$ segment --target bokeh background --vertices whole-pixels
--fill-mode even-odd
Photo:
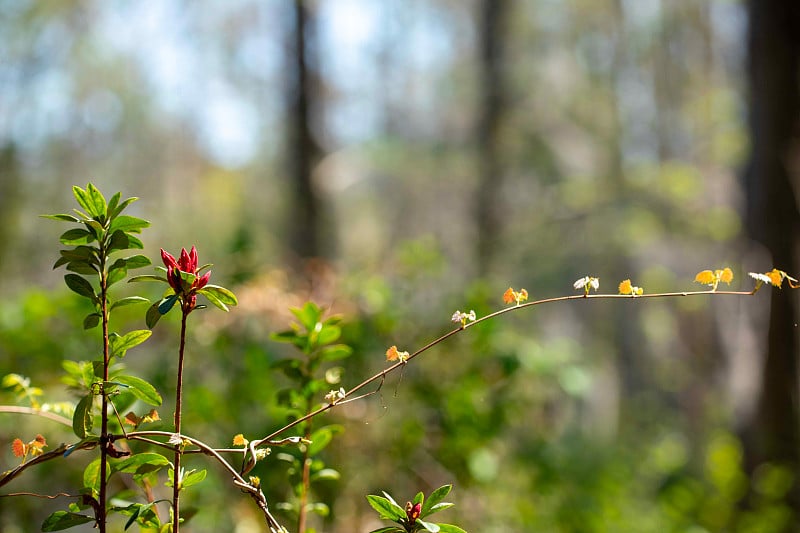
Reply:
[[[311,299],[345,318],[345,339],[356,351],[344,364],[343,386],[355,384],[383,367],[386,346],[412,350],[447,331],[453,310],[493,311],[507,286],[524,287],[536,298],[571,294],[574,279],[593,274],[608,293],[625,277],[651,292],[693,290],[696,271],[730,266],[737,273],[732,287],[752,288],[746,272],[781,268],[796,276],[797,209],[800,13],[792,0],[246,0],[60,0],[0,0],[0,372],[28,375],[51,402],[75,400],[60,380],[61,361],[96,358],[98,332],[80,329],[87,310],[52,269],[63,225],[36,217],[72,208],[71,186],[93,182],[106,194],[141,197],[131,211],[153,223],[142,235],[147,256],[196,245],[202,262],[213,262],[213,280],[236,291],[241,304],[226,316],[212,309],[192,315],[184,431],[224,448],[237,432],[256,439],[285,422],[274,395],[286,383],[269,365],[292,353],[268,338],[292,320],[287,308]],[[423,355],[374,395],[327,416],[347,428],[323,455],[343,476],[317,488],[332,513],[312,525],[324,532],[368,531],[380,526],[363,496],[385,489],[401,499],[453,482],[455,507],[441,518],[473,532],[640,532],[795,531],[798,506],[796,296],[785,288],[751,297],[582,302],[539,307],[474,328]],[[184,529],[195,533],[264,531],[255,508],[212,464],[208,478],[182,500],[201,511]],[[172,317],[124,363],[156,384],[166,397],[161,417],[170,421],[177,325]],[[89,454],[33,469],[3,491],[73,492]],[[36,418],[0,413],[0,469],[12,468],[11,439],[43,433],[51,444],[75,439],[67,428]],[[65,499],[0,498],[0,532],[30,532]],[[285,466],[265,460],[257,469],[274,503],[289,494]],[[125,308],[115,327],[120,331],[143,327],[143,309]],[[142,286],[117,289],[158,298]]]

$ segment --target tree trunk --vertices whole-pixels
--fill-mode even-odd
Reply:
[[[288,237],[290,249],[295,258],[300,259],[315,257],[320,255],[320,201],[312,183],[312,170],[320,155],[320,149],[313,137],[310,124],[311,106],[313,99],[313,84],[310,63],[315,62],[315,37],[313,33],[313,15],[306,0],[292,0],[293,11],[295,23],[293,44],[292,71],[294,78],[289,85],[289,159],[291,186],[291,206],[288,215],[289,233]]]
[[[478,276],[484,276],[489,272],[499,239],[501,227],[501,192],[503,179],[499,153],[500,147],[499,132],[503,106],[502,98],[504,86],[501,43],[505,33],[504,20],[509,4],[509,0],[482,0],[480,10],[480,78],[482,98],[477,135],[479,163],[479,183],[477,188],[475,202],[477,233],[477,260]]]
[[[751,153],[745,176],[747,196],[747,228],[751,237],[765,246],[771,255],[774,266],[795,276],[799,273],[794,251],[798,243],[798,213],[794,189],[797,183],[799,149],[797,136],[800,131],[800,87],[797,82],[800,71],[800,4],[791,0],[749,0],[748,65]],[[798,405],[797,310],[797,292],[785,289],[772,291],[772,296],[767,347],[757,415],[748,432],[750,463],[755,464],[767,461],[789,464],[799,475]]]

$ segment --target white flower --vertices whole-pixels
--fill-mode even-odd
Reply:
[[[327,394],[325,395],[325,399],[332,404],[346,397],[346,390],[342,387],[338,390],[332,390]]]
[[[764,274],[751,272],[750,271],[749,276],[761,282],[766,283],[771,285],[772,281],[770,277]]]
[[[175,445],[181,445],[183,444],[183,440],[180,435],[181,434],[173,433],[170,437],[168,441],[168,444]]]
[[[462,319],[461,317],[462,313],[458,310],[451,316],[451,321],[454,323],[460,324]]]
[[[578,289],[584,288],[585,285],[590,282],[591,277],[587,276],[574,281],[573,287],[577,290]]]

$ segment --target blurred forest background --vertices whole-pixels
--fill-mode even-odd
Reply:
[[[800,6],[791,0],[413,0],[166,0],[145,2],[92,0],[0,0],[0,375],[15,372],[31,377],[51,401],[75,401],[60,381],[62,359],[94,359],[98,333],[81,331],[84,303],[63,286],[62,273],[52,271],[63,226],[36,216],[72,208],[71,186],[94,182],[106,195],[139,196],[132,212],[154,223],[142,236],[147,256],[197,245],[201,263],[213,262],[213,280],[236,291],[241,304],[227,315],[210,311],[193,314],[186,372],[184,430],[222,448],[238,432],[255,439],[284,424],[274,394],[286,383],[269,366],[292,353],[268,338],[290,322],[289,307],[310,299],[345,316],[345,339],[356,351],[344,364],[343,386],[381,370],[388,345],[411,351],[449,329],[453,310],[494,311],[508,285],[525,288],[536,298],[568,294],[579,276],[598,276],[604,293],[628,276],[648,292],[698,289],[691,281],[698,270],[731,266],[737,274],[733,287],[752,288],[744,272],[781,268],[796,276],[797,210]],[[796,294],[765,289],[755,297],[584,302],[540,307],[474,328],[417,359],[373,396],[327,416],[346,427],[324,456],[343,476],[317,490],[332,514],[315,522],[319,532],[354,532],[379,527],[363,495],[385,489],[403,501],[445,483],[454,483],[454,508],[442,519],[474,532],[638,532],[797,531],[798,508]],[[263,531],[256,509],[216,467],[197,460],[210,477],[183,497],[184,505],[201,509],[187,532]],[[126,364],[171,397],[176,352],[175,317],[167,318],[149,342],[127,355]],[[51,445],[75,440],[68,429],[41,419],[4,414],[0,416],[0,471],[15,465],[9,441],[43,433]],[[69,492],[91,453],[30,470],[7,491]],[[0,497],[0,532],[32,532],[60,502]],[[264,461],[256,469],[274,503],[290,492],[281,463]],[[144,309],[127,308],[117,331],[143,327]],[[171,420],[169,399],[160,414]]]

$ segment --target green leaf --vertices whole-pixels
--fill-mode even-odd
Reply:
[[[141,268],[152,264],[149,258],[143,255],[138,254],[125,258],[126,267],[129,269],[136,269]]]
[[[58,531],[70,528],[79,525],[95,521],[93,517],[65,511],[61,511],[57,511],[46,518],[41,527],[41,531],[46,532]]]
[[[97,215],[93,211],[93,202],[90,196],[87,191],[78,186],[73,186],[73,193],[76,200],[79,205],[88,213],[91,218]]]
[[[146,326],[151,329],[153,329],[160,319],[162,315],[159,311],[159,302],[156,302],[149,307],[146,313]]]
[[[168,283],[167,279],[163,276],[151,275],[139,275],[131,277],[128,281],[129,283],[134,282],[159,282]]]
[[[239,303],[236,297],[229,289],[220,286],[209,284],[197,292],[207,296],[211,294],[221,302],[227,306],[235,306]]]
[[[84,275],[97,276],[99,273],[99,269],[89,262],[85,261],[72,261],[67,264],[66,270]]]
[[[327,446],[332,440],[334,435],[343,432],[344,428],[340,425],[330,425],[328,426],[322,427],[313,432],[309,438],[312,442],[308,446],[308,456],[314,456]]]
[[[440,527],[438,524],[426,522],[420,519],[418,519],[416,523],[420,525],[425,529],[423,530],[428,531],[431,533],[439,533],[440,531]]]
[[[91,205],[91,207],[86,207],[87,211],[92,217],[99,218],[104,218],[106,215],[107,206],[105,198],[102,194],[92,183],[87,184],[86,194]]]
[[[142,229],[150,226],[149,222],[143,219],[128,215],[121,215],[113,219],[109,227],[109,232],[113,233],[118,230],[121,230],[127,233],[133,232],[134,233],[139,233]]]
[[[158,305],[158,312],[163,315],[164,315],[170,311],[178,299],[178,294],[174,294],[167,297],[161,300],[161,301]]]
[[[83,482],[85,487],[99,492],[101,475],[100,469],[101,463],[100,456],[90,463],[86,467],[83,474]],[[106,480],[111,472],[109,467],[106,470]]]
[[[136,237],[130,234],[127,234],[128,242],[128,248],[131,249],[143,249],[144,247],[142,241]]]
[[[122,375],[113,377],[114,382],[127,386],[129,390],[136,398],[149,404],[156,406],[161,405],[162,399],[156,389],[148,382],[138,377]]]
[[[62,244],[70,246],[84,245],[92,242],[97,239],[93,234],[85,229],[79,228],[73,228],[63,233],[59,239]]]
[[[161,454],[150,452],[146,452],[133,455],[112,465],[112,469],[116,472],[135,473],[143,466],[147,465],[159,468],[170,464],[169,460]]]
[[[424,493],[422,492],[418,492],[415,496],[412,502],[412,503],[416,505],[417,503],[422,504],[424,501]]]
[[[130,248],[130,237],[126,233],[121,230],[117,230],[112,233],[109,241],[108,248],[109,253],[116,250],[122,250]]]
[[[423,518],[434,512],[433,507],[443,500],[448,495],[452,489],[452,484],[447,484],[436,489],[429,495],[422,508],[420,516]]]
[[[210,302],[216,307],[226,312],[230,311],[229,310],[228,306],[216,297],[213,293],[204,291],[205,290],[199,290],[198,293],[204,295],[208,300]]]
[[[48,215],[40,215],[40,217],[49,219],[54,220],[70,222],[80,222],[80,219],[72,215],[68,214],[52,214]]]
[[[353,351],[350,346],[343,344],[337,344],[335,345],[327,346],[320,349],[320,359],[323,361],[333,361],[343,359],[350,356]]]
[[[90,282],[84,278],[76,274],[68,274],[64,276],[66,285],[72,290],[80,295],[96,301],[97,297]]]
[[[100,323],[101,315],[98,313],[91,313],[84,318],[83,325],[83,329],[86,330],[91,329],[95,327]]]
[[[136,330],[129,332],[122,336],[114,336],[110,337],[110,341],[111,355],[122,358],[128,350],[142,343],[150,337],[152,333],[152,331],[148,329],[146,330]]]
[[[395,503],[384,497],[373,495],[367,495],[367,499],[371,507],[377,511],[380,515],[381,519],[396,520],[406,519],[406,514],[405,510]]]
[[[341,335],[341,328],[337,326],[324,325],[319,332],[317,339],[317,343],[320,345],[324,345],[329,344],[337,340]]]
[[[439,533],[468,533],[460,527],[454,525],[441,523],[436,524],[439,528]]]
[[[306,302],[302,308],[292,308],[290,310],[298,320],[303,327],[308,331],[313,331],[321,316],[322,312],[318,306],[312,302]]]
[[[201,482],[206,478],[207,473],[208,472],[204,469],[197,471],[191,471],[183,477],[181,481],[180,488],[184,489],[197,484]]]
[[[93,425],[93,417],[91,412],[93,400],[93,394],[88,394],[79,401],[75,409],[72,422],[73,430],[77,437],[82,439],[86,437],[91,430]]]
[[[368,533],[405,533],[406,530],[398,527],[392,526],[387,526],[389,527],[384,527],[374,530]]]
[[[112,218],[116,217],[129,205],[139,199],[136,197],[130,197],[125,200],[121,203],[111,212],[110,217]]]
[[[126,264],[124,259],[117,259],[111,266],[108,271],[107,280],[107,286],[110,286],[119,281],[125,278],[127,274],[127,269]]]
[[[145,298],[138,296],[129,296],[116,301],[111,304],[110,309],[112,310],[116,308],[134,304],[149,302],[149,300]]]
[[[337,480],[341,478],[341,474],[337,470],[330,468],[325,468],[311,475],[311,481],[326,480]]]
[[[106,219],[113,218],[113,213],[117,206],[121,197],[121,193],[117,192],[112,196],[108,202],[106,210]]]

